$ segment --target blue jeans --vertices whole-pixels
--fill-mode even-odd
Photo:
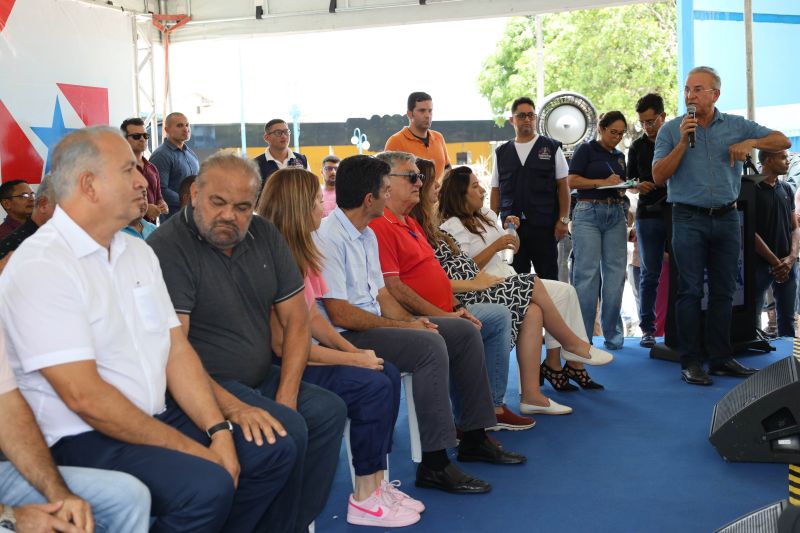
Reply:
[[[643,218],[635,220],[640,261],[639,310],[640,328],[643,333],[652,333],[656,330],[655,321],[655,305],[659,280],[664,256],[666,239],[666,226],[662,217],[656,218]]]
[[[274,365],[263,383],[254,388],[235,381],[222,381],[218,383],[243,402],[264,409],[281,422],[296,447],[297,458],[293,467],[285,476],[286,484],[272,503],[256,531],[263,532],[286,531],[305,532],[326,503],[338,462],[347,411],[344,401],[334,393],[308,383],[301,383],[297,401],[297,411],[274,401],[280,381],[280,367]]]
[[[501,304],[479,303],[467,306],[468,311],[482,322],[481,334],[483,342],[486,366],[493,403],[495,407],[503,406],[507,386],[509,367],[509,358],[511,349],[512,329],[511,311]]]
[[[757,326],[760,327],[760,320],[767,288],[772,287],[777,318],[778,335],[784,337],[795,337],[794,318],[794,308],[797,291],[797,264],[793,265],[787,281],[780,283],[776,282],[770,273],[768,264],[757,258],[757,266],[755,270],[756,286],[756,292]]]
[[[384,361],[384,370],[381,372],[365,368],[343,365],[308,365],[303,373],[303,381],[321,387],[337,394],[347,404],[347,416],[351,419],[350,432],[350,440],[353,466],[356,475],[361,476],[369,475],[387,468],[386,457],[391,450],[393,432],[399,409],[401,381],[400,372],[389,361]]]
[[[574,286],[577,292],[587,336],[592,340],[598,297],[600,301],[601,319],[601,326],[605,340],[605,347],[609,349],[620,349],[624,341],[622,320],[620,314],[625,279],[627,252],[627,231],[625,210],[622,204],[595,204],[590,202],[578,201],[573,211],[573,226],[572,235],[574,260],[572,272]]]
[[[126,473],[86,468],[68,467],[60,467],[59,471],[73,493],[90,503],[96,526],[95,531],[99,533],[147,533],[150,522],[150,494],[146,486],[134,477]],[[48,502],[17,470],[9,461],[2,461],[0,465],[0,503],[16,507],[32,504],[40,504]]]
[[[736,209],[722,215],[710,216],[673,204],[673,227],[672,246],[675,263],[678,269],[678,288],[675,309],[678,343],[683,369],[692,364],[701,364],[703,354],[708,354],[712,366],[721,364],[731,358],[730,331],[733,295],[735,291],[741,240],[739,216]],[[705,318],[705,332],[701,331],[702,317],[701,302],[704,295],[704,284],[706,268],[708,275],[708,302]]]

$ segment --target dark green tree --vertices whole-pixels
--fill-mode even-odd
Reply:
[[[633,118],[636,99],[648,92],[657,91],[664,97],[667,114],[675,115],[677,108],[677,59],[676,0],[667,0],[659,2],[543,15],[544,94],[565,90],[578,92],[589,98],[600,112],[616,109]],[[478,82],[479,91],[488,99],[498,120],[504,118],[514,98],[524,95],[536,98],[536,50],[534,17],[516,17],[509,20],[505,33],[497,45],[496,51],[485,60]]]

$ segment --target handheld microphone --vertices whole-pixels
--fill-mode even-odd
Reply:
[[[691,104],[687,106],[687,113],[692,119],[696,118],[696,106]],[[695,147],[695,132],[691,130],[688,134],[689,145],[691,149]]]

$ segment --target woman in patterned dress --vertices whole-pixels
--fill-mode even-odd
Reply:
[[[494,275],[480,269],[473,259],[462,252],[455,239],[438,227],[439,218],[436,212],[437,195],[440,185],[433,179],[426,179],[420,194],[421,201],[410,214],[420,223],[440,262],[450,278],[454,292],[459,293],[459,299],[465,303],[487,302],[506,304],[512,313],[513,329],[513,341],[517,346],[517,357],[520,370],[522,399],[519,410],[524,413],[553,414],[565,414],[571,412],[571,408],[558,404],[544,395],[539,388],[543,381],[539,371],[541,344],[542,321],[547,322],[548,316],[543,317],[537,306],[531,306],[534,292],[534,276],[529,274],[506,277]],[[561,316],[557,316],[564,331],[553,327],[553,331],[560,331],[562,340],[580,343],[588,351],[588,344],[568,328]],[[545,286],[546,290],[551,296],[559,314],[565,306],[559,300],[558,291],[551,292],[550,286]],[[588,352],[594,359],[610,362],[610,355],[596,350]],[[417,159],[418,168],[427,176],[431,169],[426,160]],[[595,363],[582,356],[577,357],[589,364]],[[564,384],[568,386],[568,380],[564,376]],[[570,354],[572,360],[576,354]]]

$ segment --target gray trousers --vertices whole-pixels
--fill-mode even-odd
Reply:
[[[464,430],[473,430],[494,426],[496,422],[484,358],[482,338],[478,329],[467,320],[460,318],[429,317],[438,327],[438,333],[414,329],[396,328],[377,328],[366,331],[345,331],[341,334],[357,347],[374,350],[378,356],[392,363],[402,372],[411,372],[413,376],[413,395],[419,424],[422,450],[427,452],[456,447],[455,425],[448,392],[453,393],[453,402],[457,407],[459,427]]]

